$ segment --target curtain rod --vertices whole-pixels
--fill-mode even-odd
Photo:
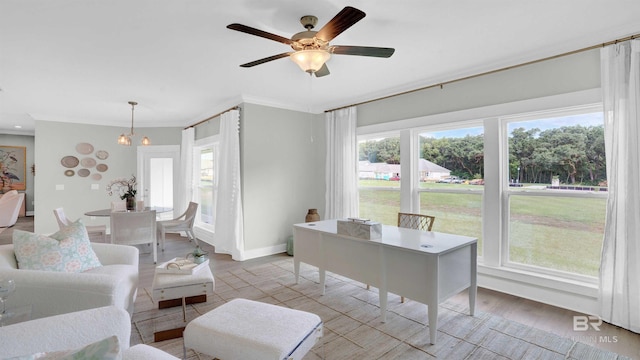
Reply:
[[[636,34],[630,36],[603,43],[572,51],[544,58],[523,63],[485,72],[460,78],[414,89],[373,99],[324,111],[325,113],[338,110],[382,100],[436,87],[444,88],[442,86],[454,83],[500,72],[533,64],[550,60],[591,50],[629,40],[632,40],[636,38],[640,38],[640,34]]]
[[[187,129],[192,127],[195,127],[199,125],[215,118],[229,111],[233,110],[237,110],[240,108],[237,104],[236,106],[232,107],[214,115],[210,116],[209,117],[198,122],[188,126],[183,129]]]

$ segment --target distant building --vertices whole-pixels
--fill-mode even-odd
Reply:
[[[371,163],[368,161],[359,161],[359,179],[367,179],[388,180],[401,177],[401,170],[399,164],[375,163]],[[424,159],[419,159],[419,175],[420,181],[436,181],[442,178],[450,176],[450,170]]]

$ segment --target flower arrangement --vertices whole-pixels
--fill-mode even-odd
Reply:
[[[123,200],[129,197],[135,197],[137,190],[136,191],[137,179],[133,174],[130,179],[122,178],[117,178],[110,181],[106,188],[109,196],[111,196],[115,193]]]

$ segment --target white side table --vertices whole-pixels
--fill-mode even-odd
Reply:
[[[206,302],[208,295],[213,295],[215,285],[215,281],[209,266],[204,266],[196,271],[192,274],[171,274],[155,272],[152,287],[152,296],[154,301],[158,303],[158,308],[161,309],[178,306],[182,306],[183,316],[183,320],[186,324],[186,305],[196,303]],[[181,337],[185,327],[183,326],[178,328],[156,332],[154,335],[155,342]]]

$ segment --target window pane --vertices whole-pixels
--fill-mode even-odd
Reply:
[[[364,140],[359,142],[359,217],[373,220],[388,225],[397,225],[397,214],[400,209],[400,137],[385,137],[372,140]]]
[[[604,124],[602,112],[547,118],[527,121],[512,122],[508,123],[509,143],[509,178],[511,184],[542,184],[558,190],[560,186],[606,186],[606,169],[604,139]]]
[[[474,237],[478,239],[478,255],[482,255],[482,193],[484,182],[484,144],[483,127],[467,127],[457,129],[423,132],[419,134],[419,174],[420,188],[429,189],[429,192],[420,192],[420,205],[421,213],[437,217],[433,227],[434,231]]]
[[[213,215],[214,211],[213,207],[214,201],[214,183],[213,152],[212,148],[205,148],[200,151],[200,176],[198,180],[198,185],[200,208],[200,221],[204,223],[214,225]]]
[[[400,191],[394,190],[391,188],[383,189],[385,188],[359,188],[359,204],[360,210],[359,217],[373,220],[383,224],[396,226],[397,224],[398,213],[400,210]]]
[[[512,262],[543,267],[590,276],[597,276],[600,264],[600,255],[605,222],[606,198],[583,198],[528,196],[511,195],[510,199],[509,242],[509,260]]]
[[[481,185],[484,171],[484,140],[482,127],[472,127],[441,131],[424,132],[419,134],[420,145],[419,166],[420,182],[438,183],[445,187],[452,184],[468,183],[475,179]]]
[[[420,199],[421,213],[431,215],[436,217],[432,230],[434,231],[474,237],[478,239],[478,255],[482,255],[482,193],[468,194],[446,193],[420,192]]]

